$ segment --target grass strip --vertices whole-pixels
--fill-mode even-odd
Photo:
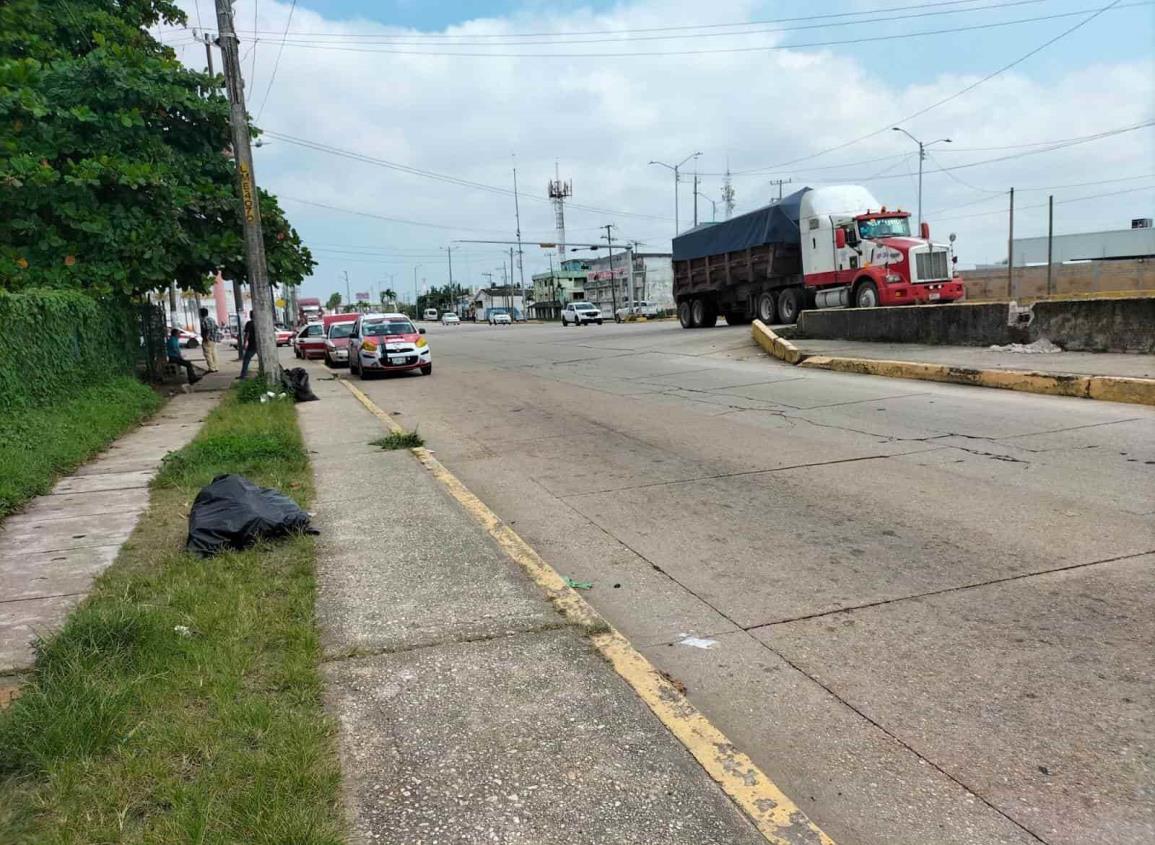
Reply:
[[[242,403],[230,392],[187,447],[171,456],[154,482],[149,509],[117,559],[57,635],[40,645],[36,666],[22,695],[0,717],[0,843],[293,843],[297,845],[333,845],[343,840],[333,726],[322,711],[318,640],[313,618],[315,541],[306,535],[203,561],[183,552],[188,510],[198,490],[220,472],[242,472],[256,482],[286,491],[307,507],[313,491],[307,458],[291,403]]]
[[[105,447],[118,436],[156,411],[164,401],[152,390],[132,377],[117,377],[46,407],[14,410],[0,414],[0,519],[33,497],[48,492],[58,476],[71,470]]]

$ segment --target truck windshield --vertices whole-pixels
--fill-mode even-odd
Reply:
[[[866,220],[860,220],[858,224],[860,237],[864,240],[876,240],[888,237],[910,237],[909,217],[898,217],[878,218]]]

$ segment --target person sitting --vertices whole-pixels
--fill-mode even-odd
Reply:
[[[189,385],[193,385],[203,378],[195,372],[194,365],[182,356],[180,345],[180,330],[173,327],[166,342],[166,353],[168,362],[183,366],[186,370]]]

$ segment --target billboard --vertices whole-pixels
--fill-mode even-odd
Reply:
[[[356,302],[366,302],[370,301],[370,292],[358,292],[354,294]]]

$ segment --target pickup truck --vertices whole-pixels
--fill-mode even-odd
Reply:
[[[638,302],[634,305],[627,303],[615,312],[615,320],[619,323],[632,318],[639,317],[645,317],[649,318],[659,316],[660,310],[657,305],[644,300]]]
[[[592,303],[581,301],[567,304],[560,315],[563,326],[567,326],[571,323],[578,326],[591,323],[602,324],[603,320],[601,313]]]

